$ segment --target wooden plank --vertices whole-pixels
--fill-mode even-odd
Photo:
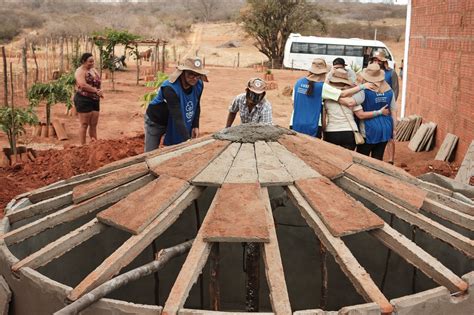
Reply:
[[[58,140],[62,141],[63,140],[67,140],[68,138],[67,134],[60,121],[56,120],[53,120],[52,123],[53,126],[58,139]]]
[[[414,136],[411,140],[408,146],[411,151],[417,152],[423,139],[429,128],[427,124],[422,124]]]
[[[230,169],[235,158],[240,148],[241,144],[239,143],[232,143],[215,159],[200,173],[192,180],[193,185],[208,186],[221,186]]]
[[[289,151],[296,155],[312,168],[322,175],[331,179],[333,179],[343,175],[343,172],[353,163],[350,151],[341,147],[307,136],[301,135],[296,136],[286,135],[279,138],[278,142],[284,146]]]
[[[250,143],[243,143],[240,148],[228,173],[223,183],[254,183],[258,181],[258,176],[255,156],[254,145]]]
[[[444,161],[448,160],[448,159],[453,148],[458,139],[458,137],[450,133],[448,133],[445,138],[442,144],[435,157],[435,160],[439,160]]]
[[[453,197],[447,196],[446,195],[430,191],[427,192],[427,197],[443,205],[453,209],[471,216],[474,216],[474,205],[471,203],[467,203],[457,199]]]
[[[386,223],[383,228],[375,230],[369,232],[371,235],[379,240],[389,248],[398,254],[408,262],[420,269],[424,274],[439,284],[446,287],[451,293],[464,292],[468,289],[468,284],[441,263],[435,258],[397,231],[392,228]]]
[[[182,213],[193,201],[199,197],[204,189],[191,186],[175,201],[138,235],[132,236],[126,241],[100,265],[92,272],[78,285],[68,294],[68,299],[73,301],[107,281],[120,272],[120,270],[129,264],[160,235],[179,218]]]
[[[350,151],[353,157],[353,162],[364,166],[388,175],[399,179],[407,182],[414,185],[418,184],[419,180],[404,170],[400,168],[380,160],[376,159],[366,156],[354,151]]]
[[[461,183],[469,185],[471,176],[474,176],[474,140],[473,140],[470,145],[465,155],[460,168],[459,169],[456,175],[455,180],[461,182]]]
[[[44,247],[28,256],[20,261],[14,264],[11,269],[15,272],[22,268],[27,267],[34,269],[45,265],[51,261],[59,257],[90,238],[106,229],[106,226],[101,223],[96,219],[94,219],[88,223],[50,243]]]
[[[368,201],[387,212],[394,214],[400,219],[410,224],[418,227],[434,237],[439,239],[449,244],[469,257],[474,258],[474,242],[466,237],[419,213],[414,213],[393,202],[382,195],[372,190],[365,187],[346,177],[342,177],[335,181],[337,185],[350,192]]]
[[[390,198],[390,199],[414,212],[418,212],[422,205],[426,197],[427,193],[419,188],[413,185],[400,180],[369,169],[356,164],[355,164],[345,171],[346,176],[363,185],[370,188],[379,193]]]
[[[45,200],[30,205],[15,211],[10,212],[5,216],[9,219],[9,223],[12,224],[21,220],[33,217],[37,215],[49,213],[56,210],[68,205],[72,204],[72,192],[67,192],[67,193]]]
[[[130,194],[125,198],[97,215],[98,220],[105,224],[110,225],[133,234],[138,234],[185,191],[189,187],[189,183],[181,179],[172,177],[166,175],[162,175],[157,179],[140,189]]]
[[[9,308],[12,296],[12,293],[7,283],[2,275],[0,275],[0,315],[8,315],[9,313]]]
[[[293,183],[293,178],[288,172],[283,165],[279,160],[274,154],[272,150],[266,142],[262,141],[257,141],[254,145],[255,147],[255,151],[259,181],[262,186],[279,186],[291,184]]]
[[[298,208],[308,224],[314,231],[318,238],[329,251],[354,286],[357,292],[368,302],[374,302],[378,304],[382,313],[392,313],[393,307],[374,282],[370,276],[358,262],[351,252],[342,240],[332,235],[321,220],[311,208],[307,202],[294,186],[288,186],[286,189],[290,198]]]
[[[258,183],[248,184],[241,184],[225,183],[218,189],[211,206],[212,210],[207,214],[206,218],[210,218],[201,227],[203,240],[210,242],[269,242],[269,235],[265,211],[266,211],[266,206],[260,191],[260,186]]]
[[[146,175],[148,172],[148,168],[145,162],[142,162],[122,169],[119,171],[108,173],[101,177],[83,184],[78,185],[73,188],[73,202],[77,204],[87,199],[89,199],[102,193]]]
[[[192,286],[196,281],[203,268],[206,263],[212,247],[212,243],[203,240],[203,229],[201,228],[198,232],[188,255],[179,273],[177,278],[165,303],[162,313],[162,315],[176,315],[180,309],[182,309],[192,287]],[[212,213],[216,208],[211,204],[202,226],[210,224],[210,218],[213,214]]]
[[[9,245],[20,242],[41,232],[63,223],[72,221],[96,210],[114,203],[130,193],[144,186],[150,182],[156,177],[150,174],[98,196],[78,205],[73,205],[46,216],[40,219],[18,228],[0,236],[0,239],[3,239],[7,245]]]
[[[305,198],[313,210],[325,224],[331,233],[337,237],[354,234],[383,226],[384,221],[360,203],[351,197],[338,187],[326,178],[315,178],[317,179],[296,180],[295,185],[298,190]]]
[[[457,225],[465,228],[471,231],[474,230],[474,216],[463,213],[455,210],[451,208],[433,200],[429,198],[426,198],[423,204],[422,209]]]
[[[262,251],[263,251],[263,258],[265,266],[265,271],[270,294],[270,300],[273,312],[278,315],[292,314],[290,301],[286,284],[284,271],[282,263],[281,256],[278,244],[278,240],[276,232],[268,190],[267,188],[261,188],[261,194],[266,202],[266,209],[265,213],[267,218],[267,223],[270,240],[268,243],[264,243]]]
[[[159,154],[152,156],[146,158],[146,162],[150,170],[154,169],[157,165],[166,161],[177,157],[183,154],[192,150],[211,143],[215,141],[216,140],[211,139],[207,139],[209,140],[202,141],[192,145],[183,146],[177,150],[172,151],[163,153],[162,155],[161,151]]]
[[[288,172],[293,178],[295,180],[310,178],[317,178],[322,176],[312,168],[311,168],[303,161],[294,154],[289,151],[278,142],[268,142],[268,144],[271,148],[280,161],[284,166]]]
[[[213,141],[213,142],[184,153],[172,159],[169,159],[157,165],[150,170],[157,175],[165,175],[189,181],[201,172],[207,165],[223,152],[230,142],[226,141]]]

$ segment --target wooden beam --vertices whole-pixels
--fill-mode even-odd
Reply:
[[[130,263],[160,235],[172,224],[176,221],[181,214],[202,192],[202,188],[191,187],[184,193],[163,212],[149,225],[139,234],[131,237],[111,255],[99,266],[92,272],[78,285],[68,294],[68,299],[74,301],[86,293],[97,287],[110,279],[122,269]]]
[[[430,191],[428,191],[427,197],[443,205],[453,209],[471,216],[474,216],[474,205],[462,201],[455,198],[434,192]]]
[[[221,186],[231,167],[235,157],[240,148],[241,144],[239,143],[233,143],[213,161],[200,173],[192,180],[193,185],[206,186]]]
[[[253,183],[258,182],[258,176],[256,162],[254,147],[253,143],[243,143],[240,148],[229,171],[224,181],[226,183]]]
[[[419,269],[429,277],[439,284],[444,286],[452,293],[463,292],[468,289],[468,284],[447,268],[436,259],[413,242],[392,228],[386,223],[383,228],[375,230],[369,232],[372,236],[376,238],[407,261]]]
[[[155,168],[160,164],[166,161],[177,157],[183,154],[192,150],[211,143],[215,141],[214,139],[207,139],[209,140],[202,141],[191,145],[183,146],[176,150],[168,152],[161,154],[161,152],[158,154],[154,156],[149,157],[145,160],[150,170],[154,169]]]
[[[0,236],[0,239],[3,239],[7,245],[15,244],[46,230],[63,223],[72,221],[96,210],[114,203],[130,193],[144,186],[150,182],[156,177],[150,174],[143,177],[98,196],[78,205],[73,205],[46,216],[36,221],[30,223]]]
[[[9,213],[5,216],[9,219],[10,224],[29,218],[42,214],[49,213],[53,211],[72,204],[72,192],[67,192],[67,193],[45,200],[30,205],[15,211]]]
[[[429,198],[426,198],[423,204],[422,209],[457,225],[465,228],[471,231],[474,230],[474,216],[470,215],[460,212],[433,200]]]
[[[233,312],[227,311],[223,312],[219,311],[199,310],[195,309],[186,309],[184,308],[179,310],[177,314],[180,315],[247,315],[250,313],[246,312]],[[275,315],[274,313],[268,312],[259,312],[255,314],[262,315]]]
[[[308,224],[314,231],[316,235],[333,256],[343,271],[352,283],[359,294],[368,302],[374,302],[378,304],[382,313],[389,313],[393,312],[393,307],[388,300],[379,289],[370,276],[358,262],[351,252],[340,238],[334,237],[329,231],[321,220],[311,208],[307,202],[294,186],[288,186],[286,189],[290,198],[298,208]]]
[[[290,301],[285,280],[285,276],[280,253],[272,211],[270,203],[268,188],[262,188],[261,193],[266,203],[266,211],[267,221],[270,238],[270,242],[263,244],[263,258],[265,266],[265,271],[268,285],[270,292],[270,300],[272,305],[272,309],[275,314],[278,315],[292,314]]]
[[[471,176],[474,176],[474,140],[473,140],[468,148],[461,165],[456,175],[455,180],[461,182],[461,183],[469,185]]]
[[[279,186],[291,184],[294,182],[292,177],[285,168],[280,161],[274,154],[272,150],[269,146],[265,141],[258,141],[254,144],[255,148],[255,153],[257,164],[257,168],[260,186]]]
[[[295,180],[311,178],[317,178],[322,176],[319,173],[310,167],[302,160],[294,154],[287,150],[287,149],[277,142],[268,142],[267,144],[270,146],[274,153],[278,158],[292,177]]]
[[[365,187],[346,177],[343,177],[336,180],[336,184],[347,191],[367,200],[385,211],[394,214],[400,219],[412,225],[417,226],[429,234],[449,244],[469,257],[474,258],[474,242],[470,239],[460,234],[419,213],[415,213],[404,208],[381,195],[376,192]]]
[[[92,221],[67,234],[53,242],[52,242],[13,265],[11,269],[15,272],[24,267],[28,267],[34,269],[40,267],[61,256],[75,247],[89,239],[95,235],[98,234],[107,228],[107,226],[97,221],[97,219],[93,219]]]

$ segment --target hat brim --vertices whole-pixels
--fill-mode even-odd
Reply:
[[[256,90],[250,87],[248,87],[246,88],[256,94],[262,94],[266,91],[265,90],[261,91],[262,90]]]
[[[201,75],[206,75],[210,72],[209,71],[202,69],[203,70],[195,69],[191,68],[184,65],[179,65],[177,68],[177,70],[183,71],[188,70],[186,71],[191,71],[197,73]]]
[[[353,83],[348,79],[340,78],[332,76],[330,80],[329,81],[329,82],[334,83],[343,83],[347,85],[352,85]]]
[[[321,69],[315,68],[312,66],[309,70],[312,74],[316,74],[318,75],[322,74],[327,73],[329,72],[331,67],[328,65],[326,65],[326,69]]]
[[[317,74],[309,72],[311,73],[305,77],[310,81],[315,82],[324,82],[326,73],[323,73]]]
[[[209,82],[207,77],[208,71],[198,71],[186,68],[187,69],[179,69],[180,67],[178,66],[176,70],[171,74],[169,76],[168,81],[172,83],[174,83],[179,77],[183,72],[185,70],[193,71],[194,72],[198,73],[202,76],[202,80],[205,82]],[[207,72],[205,73],[200,73],[202,72]]]
[[[367,81],[368,82],[373,82],[371,83],[379,82],[385,80],[385,76],[383,72],[381,72],[381,74],[377,76],[372,76],[368,74],[364,71],[363,71],[361,75],[363,79]]]

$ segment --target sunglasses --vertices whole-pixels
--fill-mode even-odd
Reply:
[[[188,78],[194,78],[199,79],[203,76],[201,74],[194,72],[190,71],[186,71],[186,76],[190,77]]]

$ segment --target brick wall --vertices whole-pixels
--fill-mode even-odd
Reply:
[[[446,134],[451,133],[460,137],[455,157],[456,162],[461,162],[474,135],[474,0],[412,0],[412,11],[408,71],[406,115],[419,114],[427,121],[432,121],[438,124],[435,147],[439,148]]]

